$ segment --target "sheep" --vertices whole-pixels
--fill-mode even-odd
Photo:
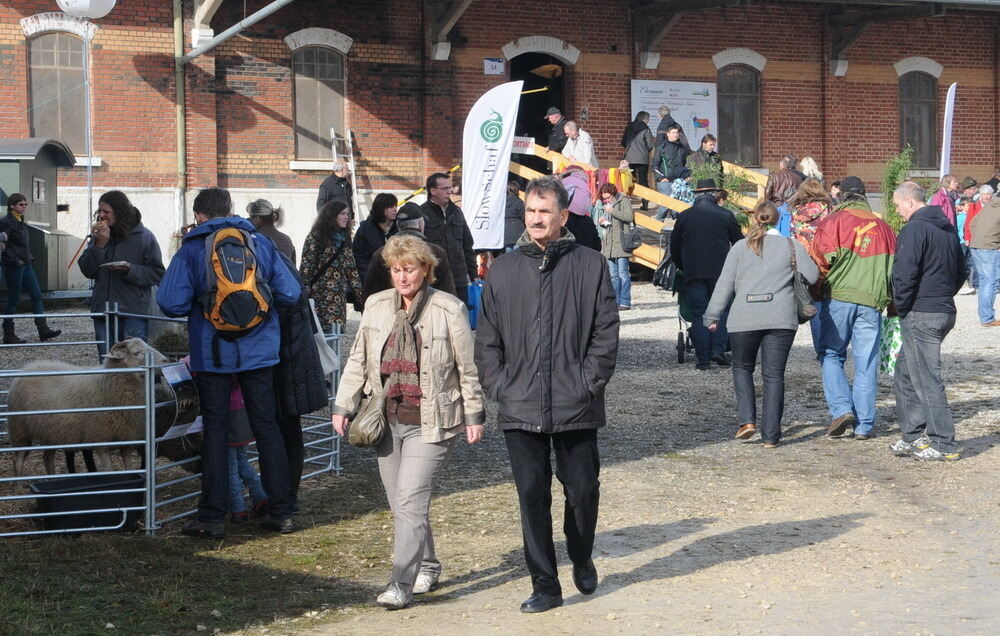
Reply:
[[[144,399],[144,377],[142,373],[106,374],[22,377],[15,380],[10,389],[8,401],[10,411],[52,410],[59,409],[141,405]],[[140,440],[144,438],[144,410],[70,413],[48,415],[15,415],[9,417],[8,439],[12,446],[55,445]],[[146,351],[152,351],[154,365],[166,362],[165,357],[140,339],[132,338],[115,344],[105,356],[103,367],[109,369],[143,367]],[[53,371],[86,370],[90,368],[55,361],[37,361],[27,365],[23,371]],[[44,450],[43,457],[46,473],[55,474],[55,450]],[[17,451],[14,458],[15,475],[21,476],[24,461],[29,451]],[[94,449],[105,467],[110,467],[109,446]],[[125,463],[125,447],[121,456]]]

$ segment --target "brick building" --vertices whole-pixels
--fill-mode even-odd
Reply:
[[[239,206],[260,195],[287,209],[286,229],[300,244],[313,218],[316,187],[329,170],[329,127],[352,132],[357,186],[365,198],[378,191],[408,192],[422,185],[425,175],[460,162],[463,116],[484,90],[513,78],[550,87],[548,92],[523,97],[517,132],[543,135],[543,110],[555,103],[592,134],[602,163],[620,159],[619,136],[630,118],[630,79],[668,79],[719,83],[721,150],[727,153],[727,138],[740,140],[753,164],[768,170],[785,151],[814,157],[828,177],[858,174],[874,185],[880,179],[881,164],[906,141],[916,144],[923,168],[932,168],[941,142],[941,114],[948,85],[958,81],[952,156],[953,172],[987,178],[1000,160],[999,14],[986,2],[847,4],[822,1],[660,0],[611,2],[555,0],[490,3],[473,0],[296,0],[184,66],[184,109],[176,109],[175,32],[183,36],[183,53],[271,3],[264,0],[183,0],[183,24],[176,32],[172,5],[164,0],[124,0],[94,27],[54,12],[55,0],[8,0],[0,8],[0,81],[7,90],[0,107],[0,137],[54,136],[72,147],[81,166],[61,172],[61,200],[72,204],[59,218],[59,227],[83,237],[87,230],[81,78],[83,41],[91,38],[94,193],[121,187],[132,197],[169,254],[171,234],[190,213],[190,190],[215,184],[231,189]],[[483,58],[504,58],[504,75],[484,75]],[[183,152],[179,152],[177,125],[179,114],[184,124]],[[737,116],[721,102],[740,105]]]

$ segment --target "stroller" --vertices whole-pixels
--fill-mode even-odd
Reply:
[[[671,292],[678,298],[678,321],[679,329],[676,343],[677,363],[684,363],[686,354],[692,353],[694,349],[691,337],[691,323],[693,319],[684,284],[683,272],[675,266],[669,249],[670,237],[672,230],[664,228],[661,232],[660,246],[664,251],[664,256],[654,273],[652,282],[656,286]]]

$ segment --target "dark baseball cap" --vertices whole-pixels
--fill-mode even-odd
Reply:
[[[841,182],[841,190],[845,193],[854,193],[862,196],[866,196],[866,190],[863,182],[859,177],[853,176],[845,177]]]
[[[418,204],[412,202],[408,202],[399,208],[396,217],[396,223],[414,220],[422,219],[423,215]]]
[[[559,108],[552,106],[554,107],[549,107],[547,111],[545,117],[548,117],[552,115],[561,114],[561,110]]]

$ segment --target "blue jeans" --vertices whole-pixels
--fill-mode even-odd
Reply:
[[[912,442],[925,433],[929,438],[932,447],[943,453],[950,453],[956,450],[954,421],[949,407],[941,374],[941,343],[955,324],[956,314],[911,312],[900,320],[902,345],[897,363],[894,379],[897,414],[904,441]]]
[[[246,508],[243,493],[244,486],[248,487],[252,505],[256,505],[267,498],[267,494],[264,490],[259,476],[247,458],[247,446],[228,446],[229,483],[229,512],[245,512]]]
[[[724,355],[729,339],[729,335],[725,325],[728,315],[728,307],[719,319],[716,331],[711,333],[704,324],[704,315],[713,292],[716,280],[700,279],[685,283],[685,289],[693,320],[691,331],[691,335],[695,350],[697,362],[706,365],[712,357]]]
[[[855,434],[870,434],[875,422],[879,347],[880,337],[881,314],[876,308],[830,299],[819,304],[820,323],[820,360],[822,367],[824,391],[831,419],[835,419],[852,412],[857,419]],[[844,369],[848,344],[851,344],[854,366],[853,388]]]
[[[611,283],[616,296],[618,306],[631,307],[631,280],[629,270],[629,260],[626,256],[617,258],[608,260],[608,264],[610,272]]]
[[[20,294],[22,289],[27,292],[32,301],[32,312],[36,314],[44,314],[44,308],[41,298],[41,290],[35,272],[29,264],[19,266],[3,266],[3,272],[7,290],[7,300],[5,314],[15,314],[20,300]]]
[[[656,188],[659,193],[669,196],[672,194],[672,182],[668,180],[664,181],[657,181]],[[655,215],[655,219],[662,222],[666,217],[670,209],[663,206],[659,206]]]
[[[295,513],[289,465],[283,439],[275,418],[275,398],[272,366],[237,373],[236,377],[243,395],[251,428],[257,443],[263,485],[271,500],[270,511],[272,518],[284,520]],[[203,422],[202,463],[202,492],[198,507],[198,519],[205,522],[220,522],[224,520],[227,506],[229,485],[228,438],[228,418],[231,388],[231,374],[200,372],[194,378],[199,392]]]
[[[978,308],[979,320],[983,324],[995,321],[994,302],[1000,280],[1000,250],[972,248],[971,250],[978,277]]]
[[[117,322],[118,334],[115,333],[115,324],[113,320],[110,326],[110,335],[112,345],[122,340],[136,337],[148,342],[148,335],[149,327],[147,319],[137,318],[127,318],[119,317]],[[106,318],[93,318],[99,356],[103,356],[107,353],[109,346],[105,341],[106,331]]]

